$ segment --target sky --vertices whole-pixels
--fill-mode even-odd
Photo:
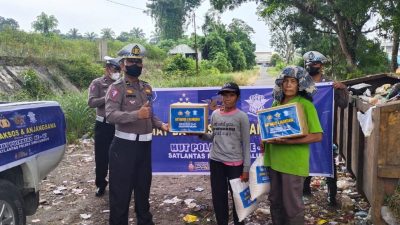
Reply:
[[[11,18],[17,21],[21,29],[25,31],[33,31],[31,24],[42,11],[49,15],[54,15],[58,21],[58,28],[62,33],[66,33],[72,28],[77,28],[79,33],[94,32],[100,34],[101,29],[106,28],[111,28],[118,36],[122,30],[128,32],[134,27],[138,27],[142,29],[148,39],[155,28],[155,24],[151,17],[142,11],[147,9],[146,4],[147,1],[141,0],[0,0],[0,16],[7,18]],[[257,5],[253,2],[243,4],[232,11],[223,12],[221,19],[224,24],[230,24],[233,18],[241,19],[254,29],[255,33],[251,35],[252,40],[256,45],[256,51],[272,51],[269,41],[269,33],[267,25],[262,20],[261,22],[256,14]],[[197,32],[202,35],[200,27],[204,22],[204,15],[210,7],[209,0],[204,0],[201,6],[195,10]],[[187,34],[193,31],[193,24],[189,24]]]

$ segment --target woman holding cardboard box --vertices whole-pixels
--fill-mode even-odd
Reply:
[[[250,164],[250,135],[249,131],[250,127],[247,114],[238,109],[236,105],[240,97],[240,90],[238,85],[232,82],[228,82],[219,90],[218,94],[222,95],[223,106],[213,111],[211,118],[212,134],[203,134],[199,136],[202,140],[208,140],[213,142],[212,148],[210,154],[210,174],[213,204],[217,222],[218,225],[228,225],[229,221],[228,187],[232,196],[232,189],[228,181],[240,177],[242,181],[248,181]],[[235,225],[241,225],[245,222],[240,222],[233,203],[233,219]]]
[[[309,74],[302,67],[296,66],[287,66],[276,79],[273,94],[274,100],[272,107],[293,103],[298,103],[302,106],[308,130],[304,136],[292,138],[275,138],[267,140],[264,144],[265,152],[264,156],[265,164],[269,169],[271,184],[271,190],[269,195],[269,199],[271,204],[271,211],[272,221],[274,225],[293,225],[304,224],[304,204],[302,198],[304,178],[308,176],[309,172],[309,143],[318,142],[322,140],[322,130],[316,109],[312,102],[312,96],[317,92],[313,81]]]

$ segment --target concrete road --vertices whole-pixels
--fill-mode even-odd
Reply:
[[[270,85],[274,85],[275,79],[275,77],[269,76],[267,73],[267,67],[261,66],[260,67],[260,74],[258,78],[254,83],[253,86],[259,86]]]

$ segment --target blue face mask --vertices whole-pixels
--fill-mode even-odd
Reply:
[[[130,66],[125,66],[127,76],[128,75],[134,77],[138,77],[140,76],[142,71],[142,67],[140,67],[135,64]]]

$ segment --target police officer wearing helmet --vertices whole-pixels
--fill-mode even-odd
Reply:
[[[135,211],[138,225],[154,225],[150,211],[149,196],[152,177],[151,154],[152,129],[157,128],[167,131],[169,126],[164,123],[153,114],[152,103],[152,87],[147,83],[139,79],[143,66],[143,59],[145,52],[144,47],[138,44],[129,44],[119,51],[118,55],[123,57],[123,67],[124,77],[118,80],[111,85],[106,95],[106,110],[107,120],[115,124],[115,135],[110,148],[110,193],[109,197],[110,203],[110,225],[128,225],[128,220],[129,208],[132,191],[134,192]]]
[[[342,108],[346,108],[348,105],[348,95],[347,86],[342,83],[337,81],[333,81],[327,77],[323,73],[323,67],[328,61],[324,55],[319,52],[315,51],[309,51],[304,54],[303,57],[305,64],[307,70],[313,79],[315,83],[322,82],[333,82],[334,94],[334,100],[335,106]],[[334,177],[327,177],[328,195],[328,204],[331,206],[336,206],[337,204],[336,200],[337,188],[337,170],[335,164],[335,160],[333,157],[334,173]],[[311,178],[310,176],[305,179],[304,183],[303,192],[306,195],[311,195],[311,191],[310,186]],[[337,148],[335,144],[332,148],[333,151],[336,147]],[[334,151],[334,155],[337,155],[337,153]],[[336,128],[333,129],[336,130]]]
[[[106,179],[108,171],[109,153],[109,147],[114,136],[114,125],[109,123],[106,119],[105,108],[105,97],[108,87],[120,77],[120,67],[118,59],[105,56],[105,75],[92,81],[89,87],[88,105],[92,108],[96,108],[95,138],[95,163],[96,167],[95,172],[96,175],[95,182],[97,188],[95,194],[98,197],[103,196],[108,183]]]

